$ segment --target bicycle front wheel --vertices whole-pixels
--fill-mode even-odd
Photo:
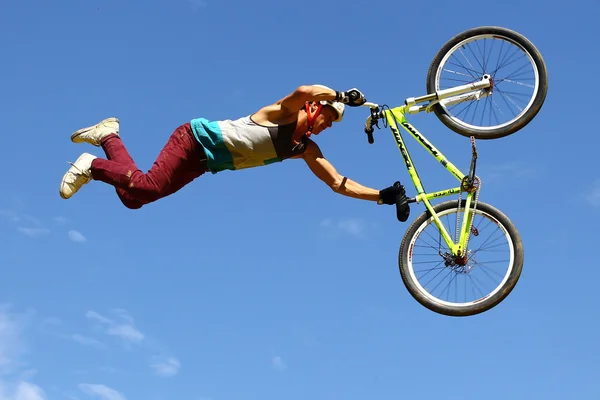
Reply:
[[[453,258],[429,211],[424,212],[411,225],[407,231],[400,247],[399,258],[399,268],[402,279],[408,291],[420,304],[433,311],[447,316],[469,316],[481,313],[494,307],[506,298],[516,285],[522,270],[524,254],[520,236],[516,228],[506,215],[491,205],[479,201],[475,208],[467,252],[467,257],[459,260]],[[463,199],[459,210],[458,200],[445,202],[434,206],[434,210],[450,235],[457,240],[457,216],[463,214],[466,201]]]
[[[485,76],[490,77],[493,85],[469,96],[456,97],[443,100],[433,106],[434,113],[443,124],[460,135],[482,139],[495,139],[512,134],[526,126],[539,112],[546,98],[548,84],[546,63],[538,50],[525,36],[504,27],[486,26],[467,30],[455,36],[442,46],[433,59],[427,74],[426,88],[428,93],[479,81]]]

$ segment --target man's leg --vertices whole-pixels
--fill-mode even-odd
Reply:
[[[95,125],[80,129],[71,136],[71,140],[75,143],[87,143],[103,149],[108,160],[114,161],[124,165],[130,165],[136,168],[135,163],[131,157],[121,141],[119,133],[120,129],[118,118],[111,117],[106,119]],[[117,194],[123,204],[128,208],[137,209],[142,207],[143,203],[127,193],[126,191],[120,188],[115,188]]]
[[[133,169],[138,169],[118,134],[112,133],[101,140],[100,144],[105,153],[108,160],[116,162],[122,165],[126,165]],[[130,194],[125,190],[115,186],[116,193],[121,201],[127,208],[134,209],[138,209],[142,207],[144,203]]]
[[[91,174],[93,179],[103,181],[123,190],[130,195],[146,204],[173,193],[203,173],[201,151],[191,132],[190,124],[185,124],[175,130],[147,173],[144,173],[133,164],[125,165],[110,160],[96,159],[91,164]],[[120,148],[119,152],[125,153],[127,152],[120,139],[114,138],[107,138],[107,142],[112,141],[111,145]],[[115,153],[115,149],[111,149],[111,153]]]
[[[64,198],[68,198],[91,179],[102,181],[120,189],[130,197],[138,200],[137,204],[129,203],[125,205],[131,208],[138,208],[142,205],[158,200],[177,191],[206,171],[206,159],[203,151],[193,136],[189,123],[181,126],[175,130],[153,164],[152,168],[145,174],[136,167],[118,135],[107,135],[100,141],[105,151],[109,153],[112,160],[98,158],[90,155],[82,155],[65,176],[61,190],[61,194]],[[115,159],[127,160],[127,163],[119,163]]]

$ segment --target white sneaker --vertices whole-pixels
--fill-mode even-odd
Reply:
[[[60,194],[63,199],[68,199],[79,190],[82,186],[86,184],[92,179],[91,172],[91,165],[93,160],[98,157],[88,153],[84,153],[73,163],[69,163],[72,165],[63,177],[60,187]]]
[[[71,141],[75,143],[88,143],[93,145],[99,147],[102,139],[112,133],[119,135],[119,120],[113,116],[102,121],[95,125],[80,129],[71,135]]]

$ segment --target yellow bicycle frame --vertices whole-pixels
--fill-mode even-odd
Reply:
[[[458,243],[455,243],[446,229],[441,222],[430,201],[431,199],[445,197],[451,195],[461,193],[461,186],[430,193],[426,193],[424,189],[417,171],[412,161],[401,134],[397,123],[412,136],[461,183],[466,175],[463,173],[453,164],[422,134],[411,124],[406,120],[405,115],[408,106],[404,105],[382,111],[384,115],[396,141],[397,145],[404,160],[409,174],[417,192],[416,202],[423,202],[425,206],[430,213],[444,240],[449,248],[455,256],[464,256],[463,250],[466,250],[469,234],[468,230],[471,225],[473,214],[471,206],[475,192],[468,192],[466,197],[465,212],[465,217],[462,222]]]

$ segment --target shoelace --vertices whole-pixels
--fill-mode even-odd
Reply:
[[[77,170],[83,176],[87,179],[89,180],[90,176],[89,178],[88,174],[76,166],[73,162],[67,161],[68,165],[69,164]],[[77,178],[75,175],[72,182],[65,182],[69,184],[74,184]],[[74,176],[75,174],[71,171],[69,171],[71,175],[69,176]]]

